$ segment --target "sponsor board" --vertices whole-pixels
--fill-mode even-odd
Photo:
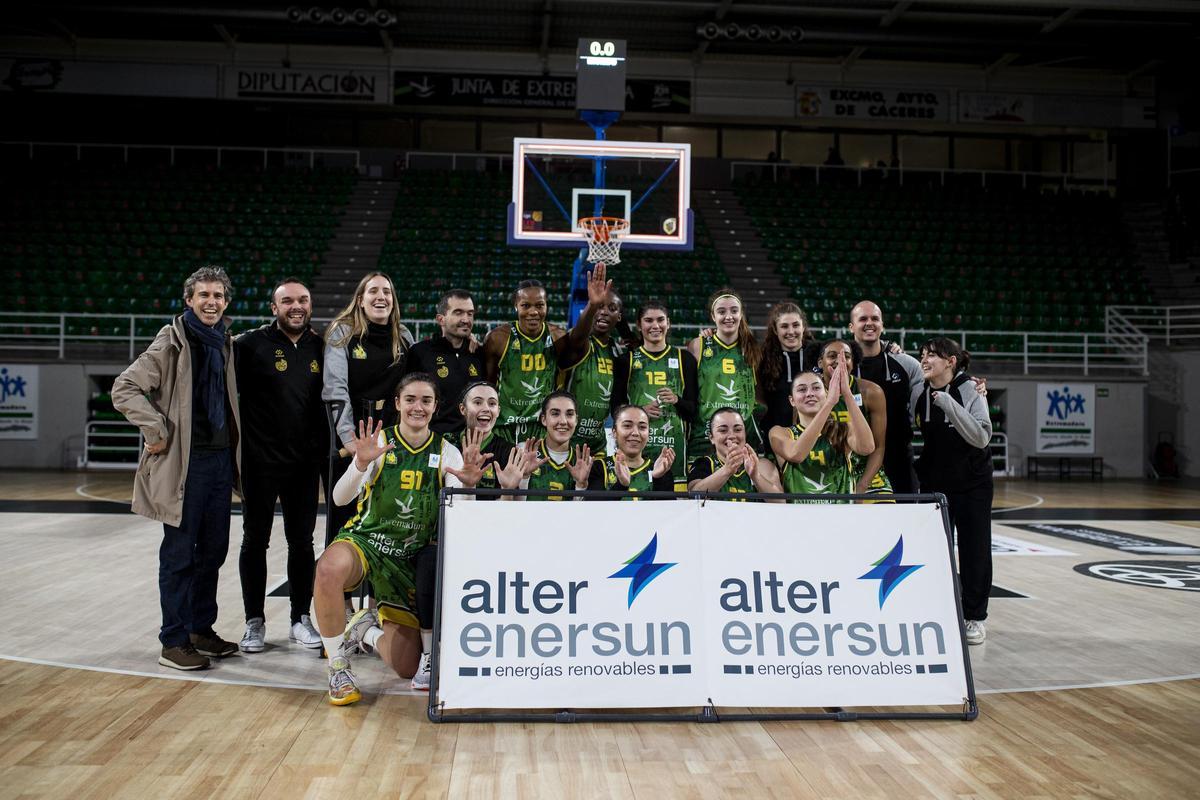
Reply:
[[[393,75],[395,105],[410,105],[574,109],[576,103],[577,77],[487,73],[451,73],[396,71]],[[691,113],[691,82],[685,79],[626,79],[625,110],[630,112]]]
[[[1095,384],[1047,383],[1038,383],[1036,394],[1036,453],[1047,455],[1089,455],[1095,452]]]
[[[806,118],[912,120],[949,121],[949,95],[946,91],[899,87],[806,87],[798,90],[796,97],[797,116]]]
[[[1007,556],[1011,555],[1028,556],[1067,556],[1076,554],[1070,552],[1006,536],[993,533],[991,539],[991,548],[993,556]]]
[[[0,364],[0,439],[38,439],[38,405],[39,367],[34,364]]]
[[[1200,548],[1175,542],[1072,523],[1032,522],[1028,523],[1005,523],[1009,527],[1127,552],[1166,555],[1183,555],[1200,554]]]
[[[443,563],[437,701],[444,708],[609,708],[729,706],[805,707],[883,705],[961,705],[970,694],[946,532],[937,505],[867,506],[806,506],[696,501],[544,504],[532,518],[525,503],[479,503],[456,500],[446,506],[441,541]]]
[[[1094,562],[1076,565],[1073,569],[1079,573],[1104,580],[1137,586],[1165,589],[1200,592],[1200,562],[1167,561],[1159,560],[1133,560],[1131,561],[1116,561]]]
[[[224,96],[230,99],[384,103],[388,101],[388,74],[382,70],[354,69],[342,67],[314,68],[287,68],[265,65],[226,66],[224,73]]]

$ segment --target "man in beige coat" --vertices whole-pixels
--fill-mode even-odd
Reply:
[[[159,555],[159,584],[162,615],[160,665],[186,670],[208,668],[209,656],[224,657],[237,653],[237,645],[219,638],[213,628],[217,618],[216,588],[219,570],[228,552],[232,492],[236,485],[240,468],[239,413],[232,343],[222,318],[233,290],[226,272],[218,267],[202,267],[184,282],[185,312],[159,331],[151,345],[115,380],[112,391],[114,407],[139,428],[146,442],[135,477],[133,512],[163,523],[164,535]]]

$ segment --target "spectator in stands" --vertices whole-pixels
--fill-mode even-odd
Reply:
[[[920,364],[916,359],[896,347],[894,352],[889,343],[882,338],[885,331],[882,311],[878,305],[868,300],[863,300],[854,306],[850,313],[849,328],[863,355],[854,364],[854,376],[875,383],[883,391],[888,421],[882,459],[883,468],[895,492],[905,494],[918,492],[918,486],[913,468],[912,439],[911,395],[925,381]]]
[[[924,439],[922,453],[916,467],[923,489],[928,492],[940,492],[946,495],[950,522],[957,532],[962,604],[968,645],[978,645],[985,641],[987,611],[992,579],[990,518],[993,495],[992,462],[990,448],[992,425],[986,400],[971,387],[967,371],[971,357],[957,343],[944,337],[933,337],[921,346],[921,365],[926,381],[912,394],[916,420]]]
[[[371,272],[361,279],[349,304],[337,315],[328,328],[325,339],[323,401],[342,401],[344,406],[334,425],[343,451],[336,460],[331,473],[331,484],[347,469],[354,452],[354,434],[358,423],[370,417],[382,422],[385,428],[396,423],[396,410],[391,398],[405,370],[406,355],[413,342],[411,334],[400,321],[393,285],[389,277],[381,272]],[[354,515],[353,506],[329,506],[331,518],[325,543]]]
[[[327,453],[329,434],[321,399],[324,341],[310,326],[312,303],[310,290],[299,278],[289,277],[279,282],[270,293],[270,308],[276,320],[236,338],[235,348],[238,383],[244,425],[243,446],[243,538],[238,560],[247,628],[239,646],[245,652],[256,653],[265,650],[264,599],[267,573],[266,556],[273,526],[276,501],[282,506],[284,534],[287,545],[287,574],[291,609],[289,639],[311,649],[321,648],[321,641],[310,617],[314,571],[313,537],[318,505],[319,479]]]
[[[517,319],[511,323],[493,328],[486,336],[483,347],[486,379],[499,388],[500,418],[497,428],[498,435],[516,445],[541,435],[537,421],[543,400],[553,390],[560,365],[575,365],[587,355],[595,316],[608,297],[613,283],[606,279],[606,266],[599,262],[588,276],[588,302],[576,324],[569,332],[546,322],[548,306],[545,288],[538,280],[526,280],[519,283],[512,297]]]
[[[162,614],[160,665],[186,671],[208,668],[210,658],[236,654],[238,646],[219,637],[213,627],[217,619],[217,578],[228,551],[231,499],[240,466],[240,421],[232,342],[222,318],[233,289],[225,270],[210,265],[193,272],[183,284],[185,312],[159,331],[152,343],[113,383],[113,406],[141,431],[145,444],[135,479],[132,511],[163,523],[164,535],[159,552],[159,589]]]
[[[789,401],[792,379],[797,375],[815,366],[814,337],[805,314],[797,304],[789,300],[775,304],[770,310],[762,347],[762,359],[759,365],[757,378],[767,409],[762,428],[768,431],[774,426],[791,427],[794,411]]]
[[[436,433],[458,433],[464,429],[464,421],[459,409],[458,401],[469,384],[482,380],[484,366],[477,342],[472,335],[476,310],[471,294],[464,289],[452,289],[440,298],[436,307],[436,320],[440,328],[440,333],[414,344],[408,355],[405,368],[405,373],[420,372],[428,374],[437,379],[440,402],[431,426]]]
[[[698,413],[689,438],[687,455],[690,460],[712,453],[712,446],[707,436],[708,422],[716,409],[727,406],[737,409],[747,423],[747,444],[757,452],[762,452],[764,442],[753,416],[761,397],[761,388],[757,385],[756,374],[761,358],[760,345],[751,332],[744,315],[742,299],[732,288],[721,288],[710,297],[708,307],[716,332],[702,331],[701,335],[690,341],[687,348],[697,362],[699,401]]]

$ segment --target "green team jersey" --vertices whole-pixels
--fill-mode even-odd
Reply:
[[[628,487],[628,493],[646,492],[653,491],[653,481],[651,476],[653,464],[652,459],[644,458],[642,465],[635,469],[630,467],[630,483]],[[613,457],[605,455],[594,459],[601,465],[604,482],[604,488],[608,490],[620,487],[615,471],[615,463]]]
[[[656,402],[658,389],[669,388],[679,397],[684,396],[685,388],[683,348],[670,346],[655,355],[642,347],[627,354],[628,380],[627,399],[630,404],[641,406]],[[662,414],[658,419],[650,419],[650,432],[643,456],[653,462],[666,446],[673,448],[675,453],[672,474],[677,490],[686,490],[687,442],[687,429],[674,404],[660,406]]]
[[[573,451],[568,453],[567,461],[561,463],[555,462],[546,447],[544,439],[538,444],[538,455],[546,461],[529,476],[528,489],[563,490],[572,490],[576,488],[574,478],[570,471],[570,467],[575,464],[575,455]],[[565,499],[561,496],[535,496],[531,495],[526,497],[526,501],[560,501]]]
[[[576,401],[578,425],[572,440],[572,445],[587,444],[593,451],[604,450],[608,444],[603,424],[609,414],[613,382],[613,368],[616,357],[614,345],[611,341],[606,344],[594,336],[589,339],[588,351],[582,360],[563,372],[561,386],[572,393]]]
[[[893,493],[891,484],[885,473],[881,464],[879,469],[873,477],[867,489],[867,493],[874,494],[880,493],[885,494]],[[852,492],[866,471],[866,463],[869,457],[851,451],[850,456],[851,471],[853,478],[851,488]],[[870,424],[870,413],[864,399],[858,377],[851,374],[849,381],[852,396],[862,412],[866,421]],[[831,412],[841,424],[849,424],[849,413],[844,398],[840,398]],[[876,442],[877,447],[883,446],[884,442]]]
[[[539,414],[543,400],[553,390],[557,369],[557,358],[553,338],[547,325],[543,322],[541,330],[535,337],[527,337],[521,332],[517,321],[510,324],[509,340],[499,362],[498,392],[500,405],[498,426],[507,426],[535,422]]]
[[[784,461],[781,474],[784,492],[798,494],[848,494],[853,492],[854,484],[847,455],[837,450],[822,434],[816,441],[805,460],[800,464]],[[798,440],[806,428],[798,423],[788,429],[792,440]],[[794,502],[820,502],[803,500]]]
[[[384,454],[379,470],[365,488],[359,500],[357,513],[346,525],[347,531],[369,541],[369,546],[380,555],[397,559],[410,558],[437,536],[439,504],[439,491],[443,486],[442,459],[445,449],[452,446],[443,435],[431,432],[425,442],[417,448],[410,447],[400,434],[398,425],[385,431],[385,439],[395,447]]]
[[[485,438],[480,446],[480,453],[485,454],[492,454],[492,458],[488,460],[481,477],[475,488],[482,489],[496,489],[500,488],[496,473],[496,469],[503,469],[507,464],[514,445],[497,436],[494,428]],[[445,434],[448,442],[463,450],[462,439],[466,431]],[[492,496],[476,496],[478,500],[492,501],[499,498]]]
[[[758,491],[749,475],[743,468],[731,475],[724,485],[716,491],[731,493],[754,493]],[[707,461],[707,471],[710,476],[721,469],[725,464],[717,455],[710,455],[696,461]],[[745,502],[743,499],[738,502]]]
[[[746,425],[747,444],[761,453],[762,440],[754,420],[753,413],[756,407],[756,378],[754,372],[746,362],[737,342],[727,345],[714,335],[701,338],[701,353],[698,362],[699,403],[696,423],[692,429],[689,444],[689,456],[694,458],[712,453],[712,446],[707,437],[708,423],[715,411],[722,407],[728,406],[740,412]]]

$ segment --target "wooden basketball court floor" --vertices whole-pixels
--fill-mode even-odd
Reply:
[[[131,474],[2,472],[0,481],[0,797],[632,797],[866,797],[1200,797],[1200,551],[1200,486],[1125,482],[999,481],[994,516],[995,585],[985,645],[969,648],[982,710],[977,721],[533,724],[432,724],[425,719],[426,700],[371,659],[355,661],[366,696],[357,706],[332,709],[323,698],[324,664],[311,652],[287,641],[287,598],[267,598],[268,651],[225,659],[205,673],[181,673],[158,666],[156,562],[161,526],[128,513]],[[218,633],[236,641],[243,631],[237,563],[241,518],[233,517],[230,552],[220,579]],[[1081,533],[1092,537],[1125,534],[1152,540],[1141,553],[1065,537]],[[269,588],[283,583],[285,550],[278,516],[269,557]],[[1075,566],[1099,562],[1129,566],[1077,571]]]

